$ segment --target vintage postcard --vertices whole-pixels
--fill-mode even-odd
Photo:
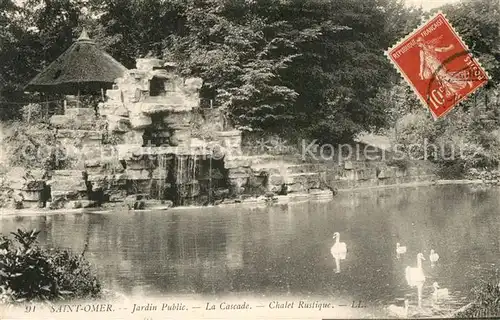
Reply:
[[[324,0],[320,1],[126,0],[75,1],[61,0],[5,0],[0,3],[0,320],[55,319],[110,319],[143,320],[190,319],[301,319],[500,318],[499,250],[500,246],[500,95],[496,84],[500,75],[499,3],[488,0]]]

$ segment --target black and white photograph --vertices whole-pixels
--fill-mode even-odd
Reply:
[[[0,320],[123,319],[127,320],[234,319],[313,320],[350,319],[500,318],[500,0],[0,0]]]

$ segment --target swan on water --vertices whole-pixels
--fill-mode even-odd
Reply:
[[[346,243],[342,242],[340,242],[340,234],[337,232],[335,232],[333,236],[333,239],[336,239],[334,244],[331,248],[331,254],[334,256],[344,256],[343,260],[344,258],[345,260],[345,255],[347,252],[347,250]]]
[[[407,249],[407,247],[405,246],[401,246],[400,243],[397,243],[396,246],[396,251],[398,254],[402,254],[406,253]]]
[[[418,253],[417,256],[417,267],[413,267],[407,266],[405,270],[406,279],[409,286],[416,286],[425,282],[425,276],[422,267],[422,260],[426,260],[425,259],[422,253]]]
[[[387,307],[387,311],[391,314],[399,318],[405,318],[408,316],[408,312],[409,304],[408,299],[405,299],[404,302],[404,307],[394,305],[390,305]]]
[[[434,267],[436,262],[438,261],[439,257],[439,255],[432,249],[431,248],[429,259],[431,263],[431,267]]]
[[[344,242],[340,242],[340,235],[338,232],[334,232],[333,239],[337,239],[336,240],[334,244],[331,248],[331,253],[332,255],[335,260],[336,267],[335,271],[336,273],[340,273],[340,260],[342,260],[346,259],[347,248],[345,243]]]
[[[407,249],[406,246],[401,246],[399,242],[397,243],[396,244],[396,249],[397,257],[399,258],[401,254],[402,254],[406,253]]]
[[[433,295],[436,300],[444,298],[446,298],[449,296],[449,292],[447,288],[440,288],[437,282],[434,282],[433,285],[434,290]]]

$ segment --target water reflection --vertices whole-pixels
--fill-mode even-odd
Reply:
[[[341,272],[340,267],[340,260],[344,260],[346,258],[346,254],[333,254],[333,257],[335,261],[335,273],[339,273]]]
[[[500,191],[496,189],[476,193],[464,186],[442,186],[422,188],[375,190],[338,195],[332,202],[313,202],[252,208],[236,207],[173,210],[158,212],[118,212],[114,214],[56,215],[42,217],[2,218],[0,228],[1,233],[14,231],[17,227],[41,229],[40,240],[44,245],[69,248],[79,253],[86,249],[86,255],[94,265],[107,288],[131,294],[202,294],[245,293],[257,295],[317,295],[344,299],[361,300],[373,305],[390,305],[398,298],[409,300],[409,314],[448,309],[455,304],[463,304],[462,300],[479,279],[494,276],[500,244]],[[415,255],[421,251],[425,257],[429,257],[431,248],[440,253],[439,263],[432,269],[428,260],[421,266],[427,281],[420,287],[409,287],[405,277],[405,266],[415,267]],[[449,298],[434,304],[432,284],[436,281],[449,289]],[[349,258],[342,252],[332,253],[332,235],[338,231],[349,250]],[[409,252],[396,259],[394,253],[396,242],[404,244]]]

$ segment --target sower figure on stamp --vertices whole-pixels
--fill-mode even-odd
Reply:
[[[466,78],[459,72],[454,72],[448,71],[444,65],[440,61],[437,54],[447,52],[454,49],[453,43],[446,47],[439,47],[435,45],[439,38],[434,39],[427,42],[426,43],[422,37],[417,38],[417,45],[420,49],[420,69],[419,76],[421,80],[429,80],[434,76],[440,85],[444,90],[446,97],[448,98],[457,96],[459,91],[463,89],[467,86],[472,87],[472,81]]]

